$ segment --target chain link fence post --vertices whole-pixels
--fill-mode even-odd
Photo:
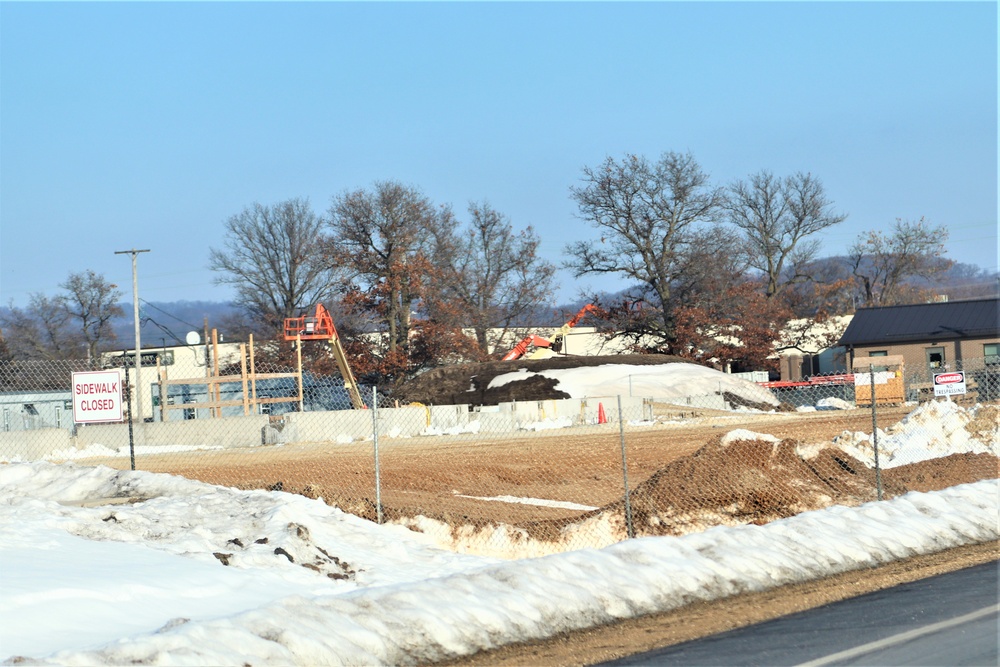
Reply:
[[[377,524],[383,524],[383,511],[381,499],[381,489],[379,451],[379,439],[377,417],[378,419],[378,396],[377,387],[372,386],[372,425],[374,456],[374,461],[376,509]]]
[[[621,397],[620,393],[617,397],[618,416],[623,476],[624,498],[624,502],[627,533],[628,538],[631,539],[635,537],[633,521],[631,509],[629,489],[625,435],[624,434],[624,421]]]
[[[877,498],[880,502],[883,498],[883,491],[881,477],[881,470],[879,460],[877,418],[876,401],[875,378],[874,365],[870,364],[869,370],[870,374],[871,403],[872,423],[872,440],[874,455],[874,462],[876,481]]]
[[[127,411],[128,434],[131,470],[135,471],[135,455],[133,425],[132,400],[131,399],[132,393],[130,385],[129,372],[129,367],[127,355],[124,351],[122,355],[123,360],[125,381],[123,389],[125,394]]]

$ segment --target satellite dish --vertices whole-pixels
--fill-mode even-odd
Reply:
[[[191,331],[186,334],[185,342],[189,345],[196,345],[200,344],[201,340],[199,334],[195,331]]]

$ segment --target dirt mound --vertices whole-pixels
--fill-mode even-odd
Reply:
[[[873,471],[839,450],[824,449],[808,460],[796,452],[796,442],[789,440],[774,443],[766,441],[742,440],[724,444],[720,435],[692,455],[668,464],[629,494],[637,535],[678,535],[700,530],[712,525],[760,524],[833,504],[858,504],[875,498],[875,476]],[[885,492],[894,495],[905,492],[906,488],[893,483]],[[623,500],[602,509],[602,511],[623,512]]]
[[[883,478],[905,487],[907,490],[923,492],[937,490],[960,484],[998,477],[1000,460],[990,454],[961,453],[919,462],[883,471]]]
[[[721,434],[692,454],[669,463],[628,494],[636,536],[679,535],[702,531],[713,526],[760,525],[808,511],[836,505],[854,506],[877,499],[875,471],[837,448],[828,446],[806,457],[797,452],[797,442],[792,440],[777,442],[744,440],[723,444]],[[1000,460],[990,454],[956,454],[882,471],[883,496],[887,499],[913,491],[930,491],[997,477]],[[529,532],[538,539],[550,539],[574,525],[581,525],[601,515],[611,515],[624,527],[625,507],[623,498],[573,520],[539,523],[530,527]]]
[[[487,362],[478,364],[466,364],[436,368],[424,373],[393,392],[392,397],[402,404],[415,402],[427,405],[494,405],[504,402],[569,398],[568,394],[556,389],[557,381],[549,378],[533,376],[492,389],[487,387],[496,376],[522,370],[534,373],[547,370],[600,366],[610,364],[655,365],[670,363],[690,363],[683,359],[666,355],[615,355],[611,356],[560,356],[547,359]]]
[[[997,437],[998,430],[1000,430],[1000,405],[982,405],[976,410],[974,418],[965,426],[966,431],[974,438],[985,444],[990,442]]]

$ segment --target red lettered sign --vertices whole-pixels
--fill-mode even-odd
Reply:
[[[121,376],[117,371],[74,372],[72,376],[73,414],[75,423],[86,423],[122,421],[122,399]]]
[[[966,385],[964,372],[947,372],[933,375],[934,392],[936,396],[960,395],[966,393]]]

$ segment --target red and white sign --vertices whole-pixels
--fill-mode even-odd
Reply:
[[[949,372],[936,374],[933,377],[934,390],[935,396],[961,395],[966,393],[966,385],[964,372]]]
[[[73,417],[76,423],[89,423],[123,421],[121,376],[117,370],[109,371],[77,372],[72,373]]]

